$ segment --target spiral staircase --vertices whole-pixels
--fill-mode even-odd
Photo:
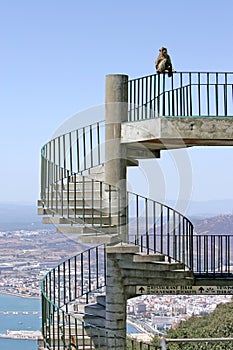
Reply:
[[[57,231],[72,236],[86,248],[79,254],[63,262],[47,273],[42,282],[42,329],[43,339],[40,349],[161,349],[150,344],[138,344],[133,340],[126,339],[126,309],[127,299],[137,296],[137,286],[192,286],[199,283],[232,283],[232,258],[231,251],[233,240],[232,235],[195,235],[192,223],[184,215],[164,204],[128,191],[126,187],[126,175],[127,167],[140,165],[140,159],[158,159],[162,151],[184,147],[216,145],[233,145],[233,106],[232,102],[233,90],[233,73],[173,73],[172,79],[163,74],[158,74],[131,80],[122,75],[111,75],[106,77],[106,113],[105,120],[63,134],[54,138],[41,149],[41,198],[38,202],[38,213],[43,216],[43,223],[56,225]]]

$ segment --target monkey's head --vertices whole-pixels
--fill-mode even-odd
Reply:
[[[162,55],[166,57],[167,55],[167,48],[163,47],[159,50]]]

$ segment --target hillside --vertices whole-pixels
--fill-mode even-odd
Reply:
[[[220,235],[232,234],[233,236],[233,214],[228,214],[224,215],[220,215],[212,217],[199,220],[194,220],[192,221],[194,225],[194,232],[197,234],[222,234]]]
[[[233,301],[223,304],[219,304],[214,311],[214,312],[206,316],[200,317],[192,317],[186,321],[181,322],[178,328],[174,330],[171,329],[168,333],[166,337],[169,338],[211,338],[222,338],[233,337]],[[233,342],[226,342],[224,343],[183,343],[178,345],[169,343],[166,349],[171,350],[176,350],[180,349],[187,350],[195,349],[212,350],[218,350],[222,349],[233,350]]]

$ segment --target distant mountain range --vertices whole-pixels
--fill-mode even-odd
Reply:
[[[185,212],[184,214],[188,217],[201,217],[199,218],[209,217],[217,215],[229,214],[233,214],[233,199],[225,199],[223,200],[218,200],[196,201],[190,201],[187,205],[187,202],[183,201],[178,201],[178,204],[174,201],[168,201],[166,204],[172,207],[176,207],[179,212],[179,208],[184,208]],[[182,209],[180,213],[183,213]]]
[[[194,220],[192,221],[194,225],[194,232],[197,234],[201,234],[224,235],[233,234],[233,214],[226,214],[224,215],[220,215],[207,218],[199,220]]]
[[[226,227],[229,225],[233,225],[230,218],[233,217],[231,214],[233,214],[233,199],[225,199],[227,200],[205,201],[191,201],[187,206],[187,203],[180,201],[177,203],[174,201],[167,201],[165,204],[175,208],[186,216],[192,221],[198,222],[195,220],[208,218],[216,216],[220,218],[215,220],[218,221],[218,220],[222,221],[222,215],[226,216],[224,220]],[[37,215],[37,209],[36,205],[20,203],[0,202],[0,230],[7,230],[9,226],[11,230],[20,228],[21,229],[37,229],[46,227],[42,224],[42,220],[41,216]],[[185,212],[182,209],[184,208]]]

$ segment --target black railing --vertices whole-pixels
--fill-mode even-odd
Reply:
[[[83,304],[88,303],[89,299],[90,293],[94,291],[100,291],[106,286],[106,262],[105,245],[100,245],[89,249],[63,262],[46,274],[42,281],[42,329],[44,340],[44,345],[49,349],[67,349],[74,343],[76,347],[83,345],[84,336],[87,326],[80,316],[83,312],[81,308]],[[84,301],[77,303],[77,299],[84,297]],[[96,329],[98,334],[100,330]],[[93,328],[90,332],[94,332]]]
[[[115,335],[111,332],[104,328],[100,328],[88,323],[84,319],[84,307],[89,302],[95,300],[95,296],[104,292],[106,283],[106,256],[105,245],[99,245],[64,261],[45,275],[42,281],[42,329],[44,341],[44,346],[49,349],[104,349],[108,350],[108,340],[114,338]],[[132,339],[127,341],[128,350],[135,350],[138,346],[144,350],[158,350],[161,348],[140,342],[135,343]],[[116,349],[118,349],[117,341],[116,343]]]
[[[70,347],[78,348],[84,346],[87,336],[90,336],[89,342],[93,349],[102,349],[104,345],[108,350],[108,339],[115,337],[107,329],[99,328],[93,325],[86,323],[82,317],[84,316],[84,305],[93,300],[96,294],[105,292],[106,278],[106,254],[105,245],[100,245],[89,249],[63,262],[46,274],[42,282],[42,329],[44,340],[44,346],[50,349],[66,349]],[[210,235],[197,235],[194,239],[195,252],[193,266],[193,270],[196,275],[214,278],[225,277],[231,275],[231,264],[230,253],[232,246],[233,236],[223,235],[224,236]],[[161,349],[158,347],[141,343],[139,344],[133,340],[128,340],[128,349],[137,349],[137,345],[146,350],[153,349]],[[145,250],[145,241],[152,242],[154,235],[150,236],[141,236],[141,251]],[[185,237],[178,235],[177,240],[184,242],[189,241]],[[161,230],[158,237],[163,239],[168,237],[161,236]],[[185,252],[187,247],[183,247]]]
[[[44,158],[57,165],[61,169],[68,169],[72,173],[80,173],[87,170],[104,163],[104,151],[103,146],[105,142],[105,121],[101,121],[90,125],[76,129],[56,137],[48,142],[42,149],[41,153]],[[43,178],[44,174],[42,171],[42,185],[43,183]]]
[[[183,263],[191,269],[193,268],[193,225],[184,215],[164,204],[128,191],[128,225],[129,241],[140,246],[140,251],[148,254],[153,253],[158,253],[163,254],[170,258]]]
[[[233,234],[225,235],[202,235],[193,235],[193,270],[196,275],[202,276],[207,276],[212,278],[216,278],[233,277],[233,260],[232,256],[233,240]]]
[[[233,72],[218,73],[210,72],[179,72],[173,74],[171,78],[167,78],[167,74],[159,74],[151,75],[129,81],[129,101],[130,105],[128,117],[128,121],[134,121],[163,116],[170,117],[233,117]]]
[[[90,176],[91,169],[99,166],[104,163],[104,137],[105,133],[104,122],[98,122],[89,126],[75,130],[57,137],[49,142],[42,148],[41,157],[41,200],[43,207],[47,209],[41,213],[66,218],[68,224],[82,224],[92,226],[96,229],[103,227],[105,225],[118,225],[120,222],[121,203],[118,189],[101,181],[95,180],[94,175]]]

